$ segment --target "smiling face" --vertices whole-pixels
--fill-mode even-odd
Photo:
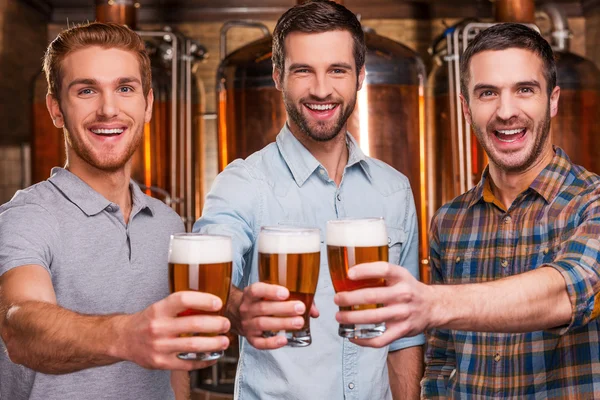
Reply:
[[[54,97],[48,94],[47,101],[48,107],[56,126],[64,128],[67,145],[67,163],[71,167],[84,164],[98,170],[112,172],[123,168],[129,161],[142,140],[144,123],[150,121],[153,97],[152,90],[145,98],[142,87],[139,62],[134,53],[116,48],[105,48],[94,46],[75,51],[66,56],[62,62],[63,81],[61,85],[60,106]]]
[[[354,40],[348,31],[336,30],[319,33],[310,33],[292,32],[285,38],[285,58],[283,75],[278,69],[274,69],[273,75],[277,88],[282,91],[290,128],[295,133],[301,133],[316,141],[329,141],[345,130],[346,122],[354,110],[357,92],[361,87],[364,77],[364,67],[358,74],[353,51]]]
[[[474,128],[477,138],[487,154],[492,165],[505,172],[524,172],[538,163],[552,152],[550,137],[550,119],[556,115],[560,90],[557,86],[548,98],[547,91],[547,83],[544,77],[542,60],[533,52],[516,47],[504,50],[492,51],[484,51],[473,56],[470,62],[468,87],[469,101],[461,96],[465,118]]]

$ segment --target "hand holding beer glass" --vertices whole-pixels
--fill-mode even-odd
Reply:
[[[358,264],[380,261],[388,262],[388,240],[386,227],[383,218],[366,218],[364,219],[344,219],[328,221],[326,235],[329,270],[336,293],[374,287],[385,286],[385,279],[349,280],[348,275],[348,270]],[[372,338],[382,335],[386,330],[384,322],[375,324],[340,324],[338,332],[341,337],[356,339],[365,339]],[[363,310],[378,308],[383,306],[381,303],[348,307],[340,307],[340,311]]]
[[[303,316],[304,324],[299,330],[285,331],[284,334],[288,341],[287,346],[302,347],[310,345],[312,341],[310,331],[310,311],[313,301],[318,281],[320,262],[320,235],[318,229],[309,229],[289,227],[262,227],[258,239],[259,265],[259,281],[282,286],[288,288],[290,295],[288,300],[298,300],[304,303],[305,311]],[[262,336],[271,337],[278,334],[278,332],[265,331]]]
[[[202,314],[213,315],[222,315],[228,299],[231,284],[232,266],[232,251],[231,238],[224,236],[189,233],[171,235],[169,251],[169,279],[170,289],[172,293],[185,290],[196,291],[213,294],[221,299],[223,306],[219,312],[210,313],[189,309],[178,314],[179,317]],[[201,360],[205,361],[217,359],[223,356],[223,351],[202,353],[179,353],[178,358],[186,360]],[[187,336],[197,336],[202,334],[191,332]],[[213,336],[216,334],[203,334],[207,336]]]

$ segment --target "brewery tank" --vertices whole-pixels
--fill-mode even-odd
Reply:
[[[548,37],[554,51],[557,69],[557,84],[560,88],[560,95],[557,115],[552,119],[551,128],[553,143],[563,149],[574,163],[580,165],[593,172],[600,173],[600,140],[597,131],[595,118],[600,114],[600,69],[591,61],[570,51],[570,33],[567,20],[556,5],[550,4],[544,4],[539,8],[538,17],[549,21],[550,27],[549,32],[542,32]]]
[[[348,131],[355,137],[361,148],[367,155],[382,160],[409,177],[413,191],[420,223],[421,257],[425,260],[427,252],[424,208],[425,184],[425,153],[424,88],[426,77],[425,67],[417,53],[404,45],[379,35],[369,29],[364,29],[367,49],[365,65],[366,74],[362,89],[358,92],[355,110],[348,121]],[[255,41],[225,56],[220,64],[217,74],[219,169],[223,170],[235,158],[245,158],[272,142],[286,121],[286,113],[281,94],[275,87],[272,77],[272,39],[266,30],[264,38]]]

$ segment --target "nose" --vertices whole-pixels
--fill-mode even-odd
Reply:
[[[519,109],[516,101],[512,96],[508,95],[501,95],[499,101],[498,106],[496,112],[498,118],[502,120],[507,121],[515,117],[518,117],[519,113]]]
[[[119,115],[120,111],[116,97],[113,93],[106,93],[101,96],[101,103],[98,108],[97,112],[98,116],[100,116],[108,119]]]
[[[317,98],[321,99],[325,99],[329,97],[332,93],[333,87],[326,73],[321,74],[315,74],[315,78],[313,79],[313,83],[311,86],[310,94]]]

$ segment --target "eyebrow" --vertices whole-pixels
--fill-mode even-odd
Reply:
[[[294,63],[289,66],[289,70],[300,69],[310,69],[312,68],[309,64]],[[352,69],[352,65],[347,63],[341,63],[337,62],[339,63],[334,63],[329,66],[331,68],[342,68],[351,70]]]
[[[136,83],[141,85],[141,81],[138,78],[134,77],[121,77],[123,78],[119,78],[118,83],[120,85],[125,84]]]
[[[519,87],[526,86],[531,86],[536,87],[541,89],[541,84],[536,80],[531,80],[529,81],[523,81],[517,82],[515,86]]]
[[[541,89],[541,84],[536,80],[530,80],[528,81],[521,81],[517,82],[512,86],[514,87],[518,87],[529,86],[536,87]],[[486,83],[482,84],[476,84],[473,89],[473,93],[474,92],[485,90],[497,90],[498,88],[499,87],[489,84],[484,84]]]
[[[74,86],[79,85],[85,85],[94,86],[98,84],[97,80],[89,78],[84,78],[80,79],[76,79],[70,82],[67,89],[69,89]],[[141,85],[141,81],[135,77],[122,77],[117,80],[117,84],[120,85],[127,84],[136,83]]]
[[[84,79],[76,79],[70,82],[67,88],[67,89],[71,89],[71,87],[78,85],[90,85],[92,86],[97,84],[97,81],[94,79],[82,78]]]

